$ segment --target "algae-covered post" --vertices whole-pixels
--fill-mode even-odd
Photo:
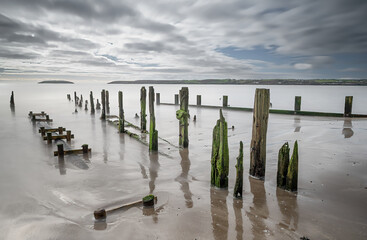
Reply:
[[[141,126],[141,131],[146,131],[146,99],[146,91],[145,87],[142,87],[140,93],[140,104],[141,108],[140,115],[141,120],[140,124]]]
[[[160,103],[160,93],[156,93],[156,104],[159,105]]]
[[[123,102],[123,95],[122,91],[120,91],[118,92],[119,106],[119,132],[122,133],[124,132],[124,119]]]
[[[96,110],[100,110],[101,109],[101,105],[98,99],[97,98],[96,105]]]
[[[228,96],[224,95],[223,96],[223,103],[222,101],[223,107],[228,107]]]
[[[10,105],[13,106],[15,105],[14,98],[14,92],[12,91],[10,99]]]
[[[109,92],[107,89],[105,92],[105,98],[106,96],[105,102],[106,108],[105,106],[106,112],[108,115],[110,113],[109,98]]]
[[[179,94],[175,94],[174,97],[174,103],[175,105],[179,105]]]
[[[149,88],[149,102],[150,120],[149,141],[149,150],[153,150],[154,151],[158,150],[158,132],[155,128],[155,123],[154,104],[154,89],[151,85]]]
[[[183,88],[179,91],[180,101],[180,108],[176,113],[176,117],[179,121],[179,146],[185,148],[187,148],[189,143],[188,134],[188,117],[189,115],[188,110],[188,106],[189,92],[187,87],[181,87]]]
[[[197,106],[201,106],[201,95],[197,95]]]
[[[252,136],[250,152],[250,168],[249,172],[251,176],[262,179],[264,179],[265,175],[266,153],[266,138],[268,121],[270,100],[270,93],[269,89],[256,89],[254,105],[253,114],[253,119]]]
[[[301,96],[295,96],[295,100],[294,111],[301,111]]]
[[[286,186],[286,190],[293,191],[297,191],[298,187],[298,144],[296,140],[295,142],[291,159],[290,160],[287,173]]]
[[[352,110],[353,96],[346,96],[345,99],[344,115],[344,117],[351,117],[352,115]]]
[[[106,100],[105,95],[105,90],[103,89],[101,93],[101,98],[102,108],[101,119],[104,120],[106,119],[106,108],[105,110],[106,106],[105,101]]]
[[[224,188],[228,187],[228,183],[229,161],[229,156],[227,131],[227,123],[224,118],[220,108],[220,118],[217,123],[213,130],[213,142],[212,146],[211,165],[211,184],[217,186],[215,187]]]
[[[78,104],[76,91],[74,91],[74,101],[76,107]]]
[[[278,161],[277,180],[277,187],[282,188],[284,189],[286,186],[286,182],[288,169],[289,163],[289,150],[290,152],[289,146],[287,141],[280,149],[278,155]]]
[[[93,93],[94,92],[90,91],[90,100],[91,114],[94,114],[95,112],[94,104]]]
[[[236,170],[236,180],[234,190],[234,197],[238,198],[236,197],[242,198],[243,184],[243,143],[241,140],[240,143],[239,156],[235,159],[237,159]]]

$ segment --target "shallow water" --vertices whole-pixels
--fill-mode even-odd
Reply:
[[[160,154],[149,154],[147,147],[129,136],[118,134],[117,129],[113,124],[100,121],[98,112],[94,116],[80,108],[74,114],[74,103],[66,100],[66,94],[76,91],[89,101],[89,90],[93,91],[95,98],[99,98],[102,87],[110,91],[111,114],[117,114],[117,91],[123,90],[125,118],[138,126],[140,121],[134,118],[135,113],[139,113],[139,85],[108,85],[96,83],[67,85],[38,85],[34,83],[1,83],[0,88],[1,159],[0,164],[0,239],[225,239],[296,239],[304,235],[312,239],[367,239],[367,217],[365,205],[367,201],[367,151],[365,145],[367,141],[367,119],[320,118],[270,114],[268,129],[266,175],[265,182],[249,178],[249,144],[251,139],[252,113],[226,110],[224,114],[229,126],[235,126],[234,130],[228,129],[230,156],[229,190],[221,190],[210,187],[210,162],[212,130],[219,115],[218,110],[190,108],[190,115],[197,115],[197,122],[189,122],[190,145],[188,150],[179,150],[163,141],[159,141]],[[353,113],[367,113],[364,104],[367,100],[366,87],[270,86],[273,109],[293,109],[294,95],[302,95],[302,109],[316,111],[343,112],[344,96],[354,95]],[[75,137],[70,144],[76,148],[87,142],[92,149],[90,158],[66,156],[63,160],[52,156],[57,145],[48,146],[40,137],[37,125],[33,125],[27,115],[30,110],[35,112],[46,111],[54,121],[53,127],[63,126],[71,130]],[[229,95],[230,106],[252,107],[255,86],[189,86],[190,103],[195,104],[197,94],[202,94],[202,104],[221,105],[221,95]],[[299,190],[297,195],[276,188],[277,151],[286,140],[293,147],[295,139],[299,141]],[[157,105],[155,109],[159,136],[177,145],[178,141],[178,121],[175,117],[176,106]],[[137,200],[150,193],[157,195],[158,201],[154,209],[145,209],[139,206],[114,212],[108,216],[106,222],[94,222],[93,211],[99,207],[114,206]],[[241,139],[244,143],[244,193],[242,201],[232,197],[235,178],[235,163]],[[155,91],[161,93],[161,102],[172,102],[181,85],[155,85]],[[15,91],[15,112],[8,107],[11,90]]]

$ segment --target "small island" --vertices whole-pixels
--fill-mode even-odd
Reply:
[[[39,84],[74,84],[74,82],[63,80],[47,80],[43,81],[37,83]]]

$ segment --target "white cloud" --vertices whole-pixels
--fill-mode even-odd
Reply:
[[[305,70],[312,69],[313,65],[312,67],[312,64],[304,63],[296,63],[295,65],[294,63],[294,68],[298,70]]]

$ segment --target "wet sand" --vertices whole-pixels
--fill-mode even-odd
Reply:
[[[0,204],[0,239],[202,239],[298,239],[303,236],[313,239],[367,239],[367,233],[367,158],[367,120],[284,116],[271,114],[269,120],[267,147],[266,177],[264,182],[248,177],[249,159],[249,145],[251,138],[252,113],[233,111],[223,111],[229,126],[235,125],[235,130],[228,129],[230,157],[229,189],[225,190],[210,187],[210,162],[212,130],[219,115],[218,110],[190,108],[190,116],[197,115],[197,122],[190,121],[189,129],[190,139],[189,150],[180,150],[159,140],[159,149],[166,154],[149,153],[147,146],[126,135],[120,135],[114,125],[100,120],[98,111],[94,117],[80,108],[78,114],[73,114],[74,104],[66,100],[66,91],[45,102],[40,98],[20,99],[16,97],[16,106],[13,112],[6,103],[1,103],[1,131]],[[32,124],[26,116],[30,110],[47,112],[54,121],[53,126],[64,126],[76,134],[71,146],[78,147],[87,142],[92,149],[92,154],[89,159],[65,156],[63,160],[53,156],[56,145],[49,146],[41,140],[37,126]],[[299,192],[295,194],[276,188],[277,150],[288,140],[292,149],[295,140],[299,140]],[[159,136],[173,143],[178,144],[178,121],[175,117],[176,106],[156,106],[157,129]],[[138,206],[116,211],[108,216],[106,222],[95,222],[92,212],[99,207],[114,206],[138,200],[151,192],[159,197],[154,208],[148,209]],[[243,200],[232,198],[235,179],[235,164],[240,140],[244,141],[244,187]],[[138,125],[139,120],[134,118],[138,102],[126,107],[125,116],[129,121]],[[111,99],[111,114],[117,114],[117,102]],[[115,94],[110,89],[110,96]]]

